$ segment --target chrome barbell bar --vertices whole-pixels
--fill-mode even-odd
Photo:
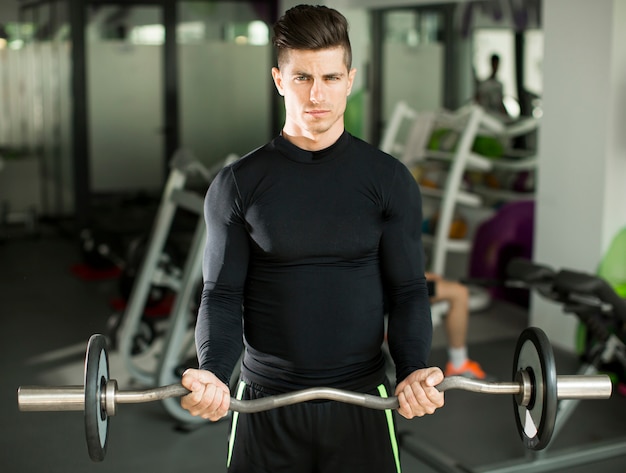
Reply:
[[[323,387],[306,389],[253,400],[238,400],[231,397],[230,410],[243,413],[253,413],[313,400],[332,400],[380,410],[399,408],[397,397],[380,398],[376,396],[337,389]],[[83,386],[50,387],[24,386],[18,389],[18,404],[20,411],[84,411],[85,394]],[[109,416],[115,415],[117,404],[126,404],[143,403],[184,396],[190,392],[181,384],[175,384],[143,390],[118,390],[116,380],[110,379],[102,393],[102,407]],[[521,381],[507,382],[486,382],[458,376],[447,377],[436,386],[439,391],[460,390],[486,394],[509,394],[518,396],[522,399],[530,397],[534,387],[530,379],[522,377]],[[558,375],[557,380],[558,399],[606,399],[611,396],[612,384],[609,377],[602,375]]]

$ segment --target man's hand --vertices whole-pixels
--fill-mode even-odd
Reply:
[[[188,369],[183,374],[181,384],[192,392],[181,398],[181,406],[192,414],[212,421],[217,421],[227,415],[230,404],[230,392],[228,387],[211,372],[204,370]]]
[[[435,386],[443,381],[444,377],[443,373],[438,367],[432,367],[414,371],[410,375],[397,385],[395,393],[398,398],[399,404],[398,413],[408,419],[434,413],[436,409],[444,405],[444,394],[438,391]]]

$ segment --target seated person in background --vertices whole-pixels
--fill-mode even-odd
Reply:
[[[485,379],[486,375],[479,363],[468,358],[468,352],[466,342],[469,318],[469,291],[467,287],[459,282],[447,280],[436,274],[427,272],[426,276],[431,305],[441,301],[449,302],[449,309],[444,319],[444,325],[448,342],[448,362],[445,369],[445,376],[453,376],[458,375],[475,379]]]
[[[491,72],[489,77],[483,81],[478,83],[475,98],[477,103],[483,107],[487,111],[497,116],[503,120],[508,121],[510,117],[504,104],[503,95],[503,85],[497,76],[500,64],[500,57],[496,54],[492,54],[490,58],[491,68]]]

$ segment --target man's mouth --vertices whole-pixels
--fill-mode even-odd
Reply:
[[[315,109],[317,110],[308,110],[306,113],[310,115],[315,117],[319,117],[325,115],[329,113],[329,110],[321,110]]]

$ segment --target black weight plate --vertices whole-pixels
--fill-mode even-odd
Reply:
[[[106,348],[106,337],[96,333],[89,338],[85,362],[84,388],[85,396],[84,408],[85,422],[85,429],[88,451],[91,460],[98,462],[103,460],[106,454],[108,430],[108,418],[105,407],[102,402],[103,394],[109,379],[109,366]]]
[[[519,370],[525,370],[530,376],[532,388],[531,400],[528,406],[518,405],[514,396],[514,407],[516,423],[518,431],[526,448],[534,450],[542,450],[547,446],[551,439],[554,430],[558,401],[556,367],[552,347],[546,334],[540,329],[536,327],[529,327],[522,332],[518,340],[514,355],[513,374],[513,380]]]

